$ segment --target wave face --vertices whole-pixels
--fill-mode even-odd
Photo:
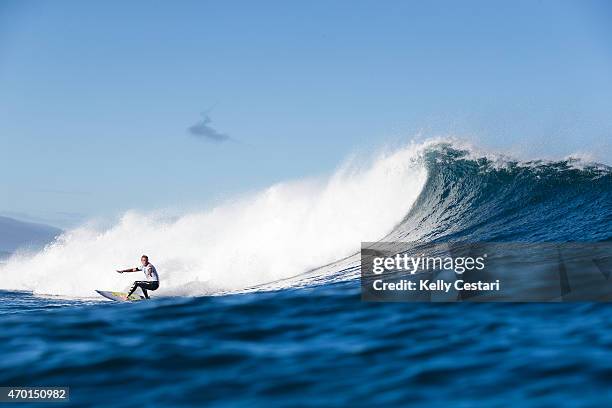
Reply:
[[[421,145],[420,159],[427,170],[428,178],[419,196],[407,214],[391,233],[379,240],[384,241],[402,241],[420,243],[451,242],[571,242],[580,241],[599,242],[612,240],[612,167],[573,158],[556,161],[520,161],[496,154],[483,153],[455,142],[434,141]],[[294,286],[307,286],[356,279],[360,276],[360,256],[357,252],[351,256],[288,280],[265,285],[263,289],[277,289]]]
[[[94,290],[128,288],[134,280],[142,279],[139,273],[118,275],[114,270],[134,266],[142,253],[148,254],[162,276],[162,285],[155,295],[202,295],[238,290],[291,277],[354,253],[361,239],[375,240],[389,233],[411,208],[427,179],[427,173],[421,157],[422,147],[412,146],[387,154],[383,154],[363,165],[354,160],[348,162],[328,178],[277,184],[257,194],[202,212],[188,214],[176,219],[132,211],[125,214],[112,228],[102,229],[86,226],[66,232],[55,242],[39,253],[15,255],[0,270],[0,289],[32,291],[37,294],[82,297],[95,295]]]
[[[13,256],[1,270],[1,289],[24,290],[45,294],[88,297],[97,289],[126,288],[138,275],[117,275],[112,270],[132,266],[142,252],[149,254],[162,274],[162,286],[156,295],[201,295],[249,290],[263,290],[322,284],[353,279],[359,275],[359,242],[377,240],[423,242],[459,241],[532,242],[605,241],[612,239],[612,172],[610,167],[574,159],[523,162],[492,154],[478,153],[475,149],[444,141],[430,141],[380,156],[363,167],[350,161],[327,179],[278,184],[252,196],[204,212],[189,214],[170,221],[162,216],[129,212],[113,227],[102,230],[87,226],[70,231],[40,253]]]

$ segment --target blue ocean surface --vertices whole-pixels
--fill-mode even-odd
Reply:
[[[198,297],[154,296],[152,301],[125,303],[64,297],[36,295],[30,291],[0,290],[0,386],[69,386],[72,406],[184,406],[261,407],[360,406],[543,407],[552,406],[603,407],[612,404],[612,327],[609,303],[445,303],[369,303],[360,301],[358,256],[354,256],[300,275],[281,288],[274,282],[240,293],[222,293]],[[427,150],[423,157],[429,172],[427,182],[409,213],[384,240],[407,240],[419,242],[606,242],[612,240],[612,174],[609,167],[570,159],[559,161],[505,162],[501,167],[493,160],[443,143]]]
[[[71,402],[81,406],[122,406],[147,405],[186,406],[197,404],[208,406],[347,406],[396,405],[407,406],[604,406],[612,400],[612,325],[607,304],[415,304],[361,303],[356,283],[330,285],[329,287],[230,296],[181,299],[161,299],[133,304],[87,303],[32,298],[26,294],[1,292],[0,384],[14,386],[71,386]]]

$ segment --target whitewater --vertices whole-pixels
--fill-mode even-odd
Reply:
[[[120,275],[113,270],[135,266],[141,254],[148,254],[160,273],[162,281],[156,296],[197,296],[236,291],[293,277],[355,253],[359,248],[361,241],[375,241],[390,233],[408,212],[420,194],[427,179],[427,170],[422,159],[423,153],[430,143],[414,144],[394,151],[381,153],[365,160],[356,158],[347,161],[328,177],[279,183],[259,192],[212,208],[175,217],[166,216],[160,211],[151,213],[129,210],[111,227],[101,228],[90,223],[67,231],[42,250],[34,253],[23,252],[14,254],[0,269],[0,289],[30,291],[35,294],[74,297],[91,297],[96,289],[115,290],[128,288],[136,274]]]

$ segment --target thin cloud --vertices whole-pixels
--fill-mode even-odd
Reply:
[[[188,128],[187,130],[192,136],[209,141],[220,143],[232,140],[232,139],[228,134],[220,132],[211,126],[212,122],[208,114],[204,113],[202,115],[202,119],[197,122],[193,125]]]

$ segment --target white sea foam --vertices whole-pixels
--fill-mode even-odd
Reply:
[[[156,294],[177,295],[202,295],[223,291],[233,291],[294,276],[316,267],[349,255],[359,250],[361,241],[372,241],[384,237],[405,216],[423,188],[427,175],[425,167],[419,158],[427,144],[415,145],[377,156],[361,166],[354,160],[347,162],[329,177],[276,184],[260,192],[204,211],[185,214],[177,218],[169,219],[157,213],[145,213],[134,210],[126,212],[114,226],[103,228],[87,225],[66,232],[53,243],[38,253],[15,255],[0,267],[0,289],[30,290],[38,294],[84,297],[92,296],[94,289],[124,289],[134,280],[141,279],[140,273],[122,275],[112,272],[118,268],[133,267],[142,253],[148,254],[160,273],[162,283]]]

